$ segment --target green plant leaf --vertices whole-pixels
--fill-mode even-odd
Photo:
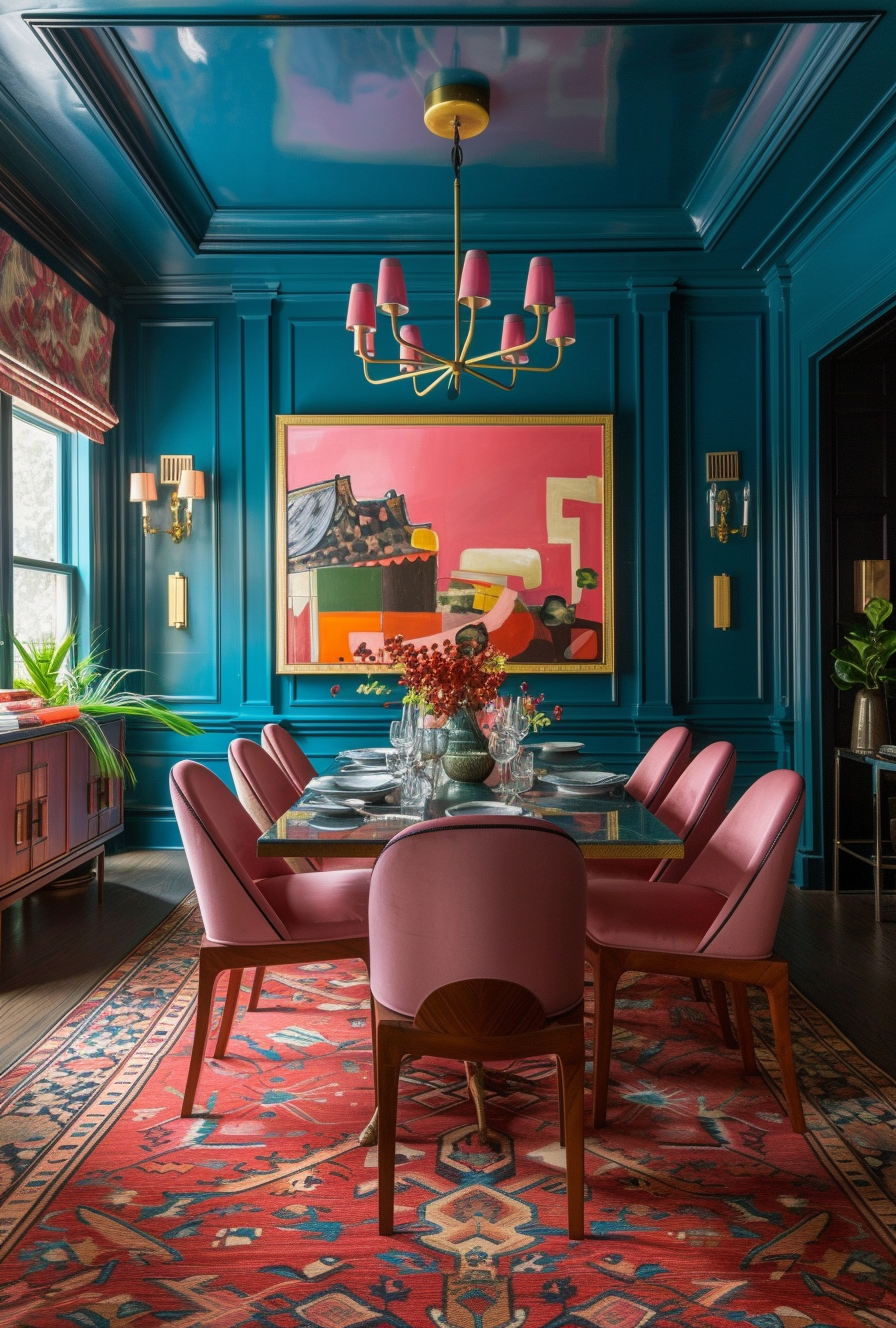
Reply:
[[[877,597],[870,600],[865,609],[865,614],[873,629],[877,629],[893,613],[893,605],[890,601]]]

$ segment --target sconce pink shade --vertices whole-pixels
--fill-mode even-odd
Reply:
[[[157,493],[155,477],[152,472],[131,472],[130,477],[130,502],[157,502]]]
[[[502,351],[508,350],[512,347],[523,345],[528,340],[522,315],[509,314],[504,316],[501,346]],[[509,363],[522,364],[528,363],[529,357],[525,351],[518,351],[513,353],[502,355],[502,360]]]
[[[554,309],[549,314],[547,323],[546,338],[547,343],[557,346],[565,346],[575,342],[575,319],[573,302],[571,298],[557,295]]]
[[[360,328],[365,331],[370,331],[376,327],[376,312],[372,285],[365,283],[354,283],[351,287],[346,325],[347,330],[354,330]]]
[[[528,313],[536,313],[539,309],[543,312],[554,307],[555,299],[554,273],[551,259],[543,256],[531,258],[524,300],[524,307]]]
[[[405,280],[400,260],[396,258],[383,258],[380,262],[379,275],[376,298],[376,306],[388,313],[395,313],[401,317],[409,312]]]
[[[490,289],[490,276],[488,254],[483,250],[469,250],[465,255],[458,296],[458,302],[474,309],[488,306],[491,302],[489,297]]]
[[[185,469],[181,471],[178,487],[178,497],[182,499],[205,499],[204,471]]]
[[[400,348],[400,358],[403,363],[400,366],[400,372],[405,373],[412,372],[416,364],[421,363],[422,357],[414,347],[422,346],[422,338],[418,325],[404,325],[400,330],[401,334],[405,341],[411,342],[412,346],[402,344]]]

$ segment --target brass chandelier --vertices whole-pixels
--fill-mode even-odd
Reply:
[[[419,326],[397,322],[410,311],[400,259],[382,258],[376,296],[370,283],[354,283],[351,288],[346,326],[354,335],[354,352],[362,360],[366,380],[376,386],[409,377],[418,396],[424,396],[447,380],[449,400],[458,398],[463,373],[507,391],[514,387],[518,373],[550,373],[560,365],[565,347],[575,342],[575,319],[572,299],[555,295],[553,267],[550,258],[539,256],[531,258],[523,308],[537,319],[533,337],[527,338],[523,314],[507,314],[504,319],[500,349],[471,356],[478,310],[491,305],[488,254],[481,250],[468,250],[461,265],[460,169],[464,159],[460,140],[480,134],[489,122],[489,82],[484,76],[468,69],[448,69],[431,76],[425,88],[424,123],[435,135],[453,140],[451,155],[454,177],[454,353],[450,358],[423,347]],[[376,358],[375,343],[377,308],[390,318],[393,337],[399,348],[398,358]],[[545,342],[557,349],[554,363],[542,366],[529,364],[528,350],[538,341],[545,323]],[[372,365],[398,366],[398,372],[376,378],[370,373]],[[466,333],[462,340],[461,305],[470,309]],[[510,375],[506,381],[490,376],[493,372]],[[428,377],[429,381],[422,387],[417,380]]]

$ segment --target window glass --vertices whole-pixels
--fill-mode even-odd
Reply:
[[[13,556],[52,561],[60,561],[58,520],[59,448],[59,433],[14,415],[13,424]]]
[[[58,641],[64,636],[68,626],[70,609],[70,577],[67,573],[39,570],[14,565],[13,574],[13,612],[15,637],[25,645],[51,640]],[[21,676],[17,651],[14,662],[16,676]]]

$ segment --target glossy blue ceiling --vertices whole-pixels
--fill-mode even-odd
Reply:
[[[499,14],[462,0],[445,16],[424,0],[385,17],[377,0],[356,0],[357,16],[347,17],[323,0],[313,12],[300,0],[278,15],[249,0],[201,0],[177,9],[106,0],[34,0],[27,14],[0,0],[0,220],[40,239],[46,253],[96,291],[210,284],[241,276],[280,282],[306,254],[330,255],[447,252],[451,244],[449,144],[430,135],[422,124],[422,85],[432,70],[458,63],[480,70],[492,81],[492,121],[484,134],[467,142],[463,179],[466,242],[500,252],[603,253],[609,266],[659,269],[670,253],[679,273],[699,262],[702,271],[762,270],[890,129],[896,114],[896,44],[889,30],[891,0],[871,14],[855,0],[802,12],[694,0],[696,10],[683,15],[672,0],[653,0],[650,13],[628,0],[596,15],[587,5],[504,1]]]
[[[218,208],[401,208],[445,205],[451,186],[448,144],[429,133],[422,121],[423,85],[430,72],[458,64],[487,74],[492,88],[492,121],[484,134],[466,143],[464,179],[474,206],[524,208],[547,196],[557,207],[681,207],[781,34],[782,24],[737,24],[695,26],[433,27],[130,27],[119,33],[140,75]]]

